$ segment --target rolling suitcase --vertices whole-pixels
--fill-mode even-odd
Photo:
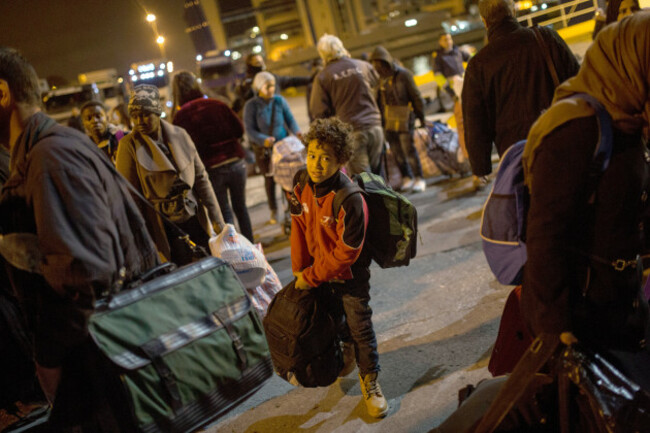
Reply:
[[[129,431],[154,432],[191,432],[212,421],[254,393],[272,374],[270,355],[259,318],[252,308],[251,300],[231,267],[220,259],[209,257],[155,278],[98,303],[95,314],[90,319],[89,332],[100,352],[110,361],[111,367],[107,373],[118,376],[122,384],[124,398],[130,409],[125,415],[132,427]]]

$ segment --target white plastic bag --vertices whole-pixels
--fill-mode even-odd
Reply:
[[[256,309],[261,319],[265,317],[269,306],[274,296],[282,289],[282,285],[277,275],[272,267],[267,260],[266,276],[264,281],[261,285],[256,287],[253,289],[246,289],[251,297],[254,308]],[[254,246],[263,253],[262,245],[259,243]]]
[[[275,182],[279,184],[284,191],[291,191],[293,187],[293,178],[298,171],[306,167],[305,146],[296,136],[288,136],[274,145],[271,159],[272,163],[271,175],[273,175]]]
[[[219,235],[210,238],[209,243],[211,254],[216,257],[220,258],[230,264],[233,268],[246,288],[251,289],[261,285],[264,281],[267,270],[267,263],[263,253],[259,250],[247,239],[242,235],[236,232],[234,226],[227,223]]]

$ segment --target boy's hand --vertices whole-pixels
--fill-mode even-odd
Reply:
[[[303,278],[302,273],[303,272],[297,272],[293,274],[297,276],[296,277],[295,288],[299,290],[308,290],[312,287],[308,285]]]

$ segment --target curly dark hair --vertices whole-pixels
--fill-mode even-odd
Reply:
[[[331,146],[339,163],[344,164],[350,159],[352,152],[350,135],[352,131],[352,127],[348,124],[335,117],[324,119],[318,119],[311,123],[310,127],[307,133],[303,135],[302,140],[305,146],[308,147],[309,143],[314,140]]]

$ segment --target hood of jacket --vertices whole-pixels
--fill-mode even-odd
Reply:
[[[370,58],[371,61],[376,60],[382,61],[386,63],[394,70],[394,60],[388,51],[382,46],[377,46],[374,50]]]

